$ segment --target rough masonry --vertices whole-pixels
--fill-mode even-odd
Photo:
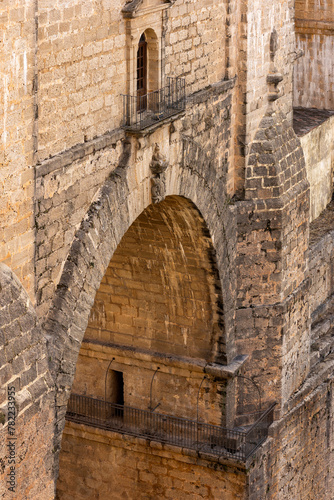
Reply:
[[[270,3],[259,0],[121,0],[3,1],[0,7],[0,469],[1,498],[66,499],[103,498],[113,490],[113,498],[194,498],[258,500],[331,499],[333,488],[333,282],[334,221],[332,204],[333,180],[333,6],[330,0]],[[69,421],[73,398],[87,398],[94,409],[104,408],[105,420],[114,418],[107,404],[117,405],[121,424],[128,407],[147,415],[147,427],[159,412],[163,422],[182,418],[200,430],[212,425],[244,433],[275,402],[268,432],[257,449],[240,459],[241,440],[211,438],[207,449],[130,434],[85,420]],[[15,447],[15,492],[5,488]],[[10,443],[14,407],[17,448]],[[213,452],[223,446],[222,455]]]

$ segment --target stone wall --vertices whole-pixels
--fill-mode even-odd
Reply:
[[[40,161],[92,138],[119,127],[122,116],[120,94],[125,92],[126,71],[125,50],[125,26],[120,13],[124,3],[120,0],[91,2],[77,0],[72,2],[44,2],[39,4],[38,19],[39,28],[38,37],[39,101],[39,157]]]
[[[193,93],[221,80],[225,77],[227,61],[227,10],[225,1],[216,2],[212,0],[206,1],[182,0],[175,3],[169,12],[169,22],[166,39],[166,64],[165,69],[166,75],[185,77],[189,93]]]
[[[121,11],[125,3],[117,0],[100,1],[93,5],[88,2],[43,2],[39,4],[31,0],[24,3],[12,2],[1,7],[1,20],[4,27],[3,52],[1,71],[2,129],[2,161],[3,195],[0,201],[0,211],[2,219],[0,259],[13,268],[34,300],[34,256],[39,261],[36,266],[38,303],[44,302],[45,306],[38,309],[40,315],[45,314],[53,292],[51,282],[56,283],[76,227],[90,204],[97,189],[119,160],[120,150],[95,155],[87,152],[90,147],[101,149],[93,139],[118,129],[124,118],[121,95],[128,91],[129,68],[126,63],[127,56],[126,22]],[[188,95],[225,77],[225,31],[221,33],[221,23],[225,26],[226,16],[225,2],[191,2],[185,1],[169,7],[165,18],[160,19],[166,50],[161,46],[161,70],[165,72],[164,76],[187,76]],[[60,215],[59,203],[63,196],[76,198]],[[37,160],[37,197],[41,204],[34,205],[34,177],[33,166]],[[65,158],[57,158],[53,166],[44,161],[66,150]],[[81,194],[80,201],[73,187],[79,178],[88,177],[80,183]],[[156,17],[144,14],[143,21],[145,30]],[[60,172],[73,161],[72,166],[64,179],[59,180]],[[46,239],[53,242],[39,254],[41,243]],[[46,210],[49,214],[50,228],[46,236],[45,215]],[[229,189],[233,191],[233,172],[229,172]],[[35,240],[34,208],[39,233]],[[58,215],[66,228],[59,232]],[[85,155],[89,165],[75,160]],[[106,140],[103,147],[114,142]],[[86,143],[81,149],[76,146]],[[38,162],[44,162],[41,169]]]
[[[309,271],[311,287],[310,290],[310,311],[315,321],[318,314],[322,315],[326,310],[328,305],[328,301],[332,296],[334,289],[333,250],[334,252],[334,233],[333,235],[334,223],[333,204],[331,203],[327,208],[310,226],[310,241],[309,264]]]
[[[233,80],[215,85],[191,98],[191,113],[178,117],[171,123],[166,123],[138,137],[131,137],[125,148],[123,162],[110,174],[77,231],[68,254],[45,325],[48,342],[51,369],[57,384],[57,420],[56,439],[59,447],[67,402],[73,381],[77,358],[95,296],[112,256],[123,236],[132,223],[151,202],[151,173],[149,165],[155,150],[155,143],[159,144],[168,164],[166,172],[166,195],[178,195],[193,201],[205,220],[216,252],[220,278],[225,285],[222,291],[225,323],[229,348],[226,353],[229,363],[235,356],[233,340],[234,290],[234,253],[235,232],[233,223],[234,217],[229,205],[225,183],[229,170],[231,88],[233,88]],[[233,407],[234,401],[232,397],[229,404]]]
[[[334,361],[329,359],[317,368],[317,373],[313,373],[306,384],[291,399],[286,407],[286,412],[283,418],[277,420],[270,429],[270,436],[266,443],[249,458],[246,465],[247,477],[243,476],[243,468],[239,465],[226,462],[222,465],[218,463],[203,462],[203,457],[189,459],[190,452],[183,450],[182,454],[175,448],[124,436],[71,423],[67,423],[64,433],[64,442],[61,457],[61,467],[69,473],[60,475],[57,487],[59,500],[68,498],[76,494],[80,498],[91,495],[96,490],[100,492],[109,486],[103,482],[104,473],[103,468],[107,456],[108,474],[117,474],[120,494],[124,494],[125,484],[135,488],[136,494],[139,498],[154,498],[179,498],[178,484],[183,496],[200,494],[206,498],[247,498],[251,500],[284,500],[292,498],[298,500],[314,500],[318,498],[325,500],[331,500],[333,484],[332,458],[333,436],[331,422],[333,415],[333,381],[331,377]],[[177,459],[178,478],[181,482],[175,481],[174,466]],[[198,473],[202,479],[196,484],[203,489],[194,489]],[[74,455],[78,460],[71,460]],[[122,467],[123,460],[127,465]]]
[[[316,346],[317,321],[331,314],[333,287],[333,234],[312,241],[308,260],[309,193],[302,150],[289,125],[292,112],[292,60],[295,56],[292,0],[282,0],[275,4],[258,0],[239,2],[206,0],[146,1],[95,0],[52,1],[4,1],[0,8],[2,58],[0,64],[0,164],[0,260],[12,267],[0,269],[0,370],[2,386],[0,396],[0,455],[2,480],[7,471],[7,386],[12,383],[17,396],[17,435],[21,445],[17,463],[18,496],[47,500],[53,498],[53,482],[68,400],[77,367],[74,389],[103,399],[103,374],[112,355],[115,370],[123,371],[130,404],[147,407],[149,385],[156,367],[161,368],[155,379],[154,401],[164,412],[194,417],[194,406],[207,358],[218,353],[222,362],[230,362],[236,354],[250,354],[243,374],[252,380],[253,389],[246,388],[243,399],[233,385],[208,379],[203,382],[199,413],[210,422],[234,425],[235,400],[244,411],[259,409],[254,387],[260,388],[263,404],[276,399],[279,404],[271,439],[247,466],[250,476],[240,464],[218,463],[173,449],[112,435],[104,432],[67,425],[62,462],[69,475],[60,477],[59,492],[70,498],[96,495],[109,490],[111,473],[120,483],[120,494],[142,498],[245,498],[247,482],[250,498],[327,498],[333,490],[329,469],[332,440],[331,319],[326,347]],[[150,234],[150,246],[162,244],[160,264],[169,265],[171,273],[159,270],[159,280],[140,290],[156,308],[150,316],[129,302],[135,298],[140,266],[124,269],[122,237],[152,202],[152,174],[150,167],[158,143],[165,162],[164,195],[186,198],[201,213],[212,247],[190,217],[190,229],[174,224],[172,231],[186,234],[187,248],[176,250]],[[121,94],[135,88],[137,40],[148,27],[159,39],[152,67],[159,73],[156,82],[164,83],[166,76],[186,77],[187,108],[177,116],[138,133],[120,131],[123,115]],[[332,69],[328,62],[333,54],[332,0],[317,2],[297,2],[298,45],[307,54],[296,63],[295,102],[303,106],[333,107]],[[307,162],[325,168],[320,185],[311,172],[313,209],[311,217],[315,217],[329,199],[330,153],[328,129],[322,142],[320,136],[331,121],[304,139]],[[85,338],[77,366],[80,347],[100,282],[119,304],[105,302],[110,311],[94,307],[88,332],[97,338]],[[267,75],[281,73],[281,99],[269,107]],[[122,278],[129,303],[122,302],[123,290],[112,288]],[[157,292],[168,287],[169,310]],[[114,253],[121,266],[109,272],[108,266]],[[139,332],[141,345],[134,357],[132,347]],[[269,47],[275,29],[278,35],[276,51]],[[37,316],[21,284],[37,304]],[[173,351],[167,363],[157,351]],[[306,377],[310,366],[320,374],[318,378]],[[191,270],[180,261],[190,259],[195,252]],[[145,254],[146,262],[154,261],[151,247]],[[71,482],[79,473],[85,473],[82,482]],[[190,293],[193,304],[179,297]],[[315,326],[310,335],[310,312]],[[44,321],[42,333],[36,317]],[[149,231],[144,223],[137,232]],[[148,249],[140,245],[141,256]],[[166,327],[172,317],[172,330]],[[5,495],[3,480],[0,495]]]
[[[284,417],[273,424],[270,431],[270,438],[265,445],[249,462],[250,475],[249,480],[249,500],[284,500],[288,499],[301,500],[314,500],[318,498],[325,500],[331,500],[333,489],[333,433],[332,424],[334,403],[333,392],[333,356],[323,363],[317,366],[316,370],[312,373],[307,382],[291,399],[286,407],[287,412]]]
[[[247,67],[246,106],[247,123],[246,128],[246,143],[250,145],[268,106],[268,90],[267,77],[272,68],[270,54],[270,40],[271,34],[275,28],[278,35],[278,47],[274,60],[276,71],[282,74],[283,80],[279,87],[282,95],[278,105],[281,111],[288,116],[289,123],[292,119],[291,109],[292,95],[292,55],[294,48],[293,14],[292,3],[287,0],[280,1],[278,5],[260,0],[250,0],[247,7]]]
[[[332,198],[333,190],[334,149],[334,115],[320,125],[301,137],[300,139],[305,159],[307,175],[310,185],[310,221],[316,219],[326,207]]]
[[[41,161],[86,140],[90,140],[120,126],[123,120],[122,94],[129,92],[130,67],[136,55],[128,52],[127,30],[132,22],[123,18],[122,11],[125,3],[120,0],[99,1],[94,4],[77,0],[69,6],[67,2],[45,2],[39,6],[38,58],[39,76],[39,157]],[[216,2],[182,0],[168,8],[165,20],[161,15],[157,16],[148,1],[139,7],[144,11],[134,34],[139,41],[140,33],[136,33],[140,26],[143,32],[153,24],[158,31],[165,30],[163,37],[160,58],[166,57],[159,65],[167,76],[181,76],[186,78],[189,92],[196,91],[222,79],[225,75],[225,26],[226,10],[224,1]]]
[[[209,233],[201,216],[195,208],[188,201],[175,197],[167,197],[164,201],[145,210],[126,232],[112,258],[96,295],[85,337],[175,355],[205,359],[211,361],[225,354],[223,307],[219,276],[216,268],[215,257]]]
[[[85,343],[80,351],[72,391],[98,398],[105,398],[105,379],[108,362],[118,353],[117,360],[113,361],[111,369],[123,372],[124,405],[146,409],[150,406],[150,386],[155,369],[160,368],[154,380],[154,406],[159,403],[159,412],[195,419],[199,386],[203,378],[205,364],[209,362],[226,362],[226,353],[222,293],[211,240],[203,218],[191,203],[179,197],[167,197],[164,201],[148,208],[141,214],[126,232],[112,258],[96,294],[85,335]],[[203,387],[200,399],[201,414],[207,423],[223,423],[225,415],[225,382],[209,380]],[[91,340],[108,347],[107,354],[101,360],[96,349],[93,353],[88,347]],[[146,354],[146,361],[155,356],[159,358],[156,363],[142,362],[140,354]],[[192,358],[195,365],[201,360],[202,370],[195,371],[190,365]]]
[[[285,402],[299,386],[307,375],[309,364],[309,340],[308,305],[303,298],[308,289],[306,266],[308,239],[309,190],[304,160],[300,143],[283,115],[279,113],[271,113],[263,119],[253,143],[246,173],[246,202],[238,202],[238,292],[236,318],[236,334],[238,350],[251,354],[245,370],[261,388],[262,397],[269,401]],[[250,398],[249,402],[251,411],[251,401],[255,398]]]
[[[268,109],[268,98],[270,91],[267,78],[270,73],[281,74],[282,80],[277,88],[281,98],[275,105],[287,116],[289,123],[292,123],[292,66],[295,45],[293,24],[294,16],[294,6],[292,0],[285,0],[276,5],[258,0],[252,0],[247,2],[240,2],[232,7],[233,1],[229,5],[228,10],[234,12],[234,19],[238,19],[238,37],[231,42],[239,51],[239,56],[236,64],[238,77],[234,106],[235,113],[234,120],[236,140],[235,145],[235,191],[241,199],[244,195],[246,171],[251,145],[261,121]],[[275,54],[271,52],[270,41],[273,33],[277,33],[277,44]]]
[[[39,317],[47,313],[67,255],[75,233],[100,187],[108,176],[117,166],[123,150],[121,142],[123,135],[122,131],[116,131],[84,144],[77,146],[64,154],[57,156],[38,165],[36,171],[36,196],[35,205],[37,233],[36,238],[36,278],[38,310]]]
[[[8,265],[16,274],[28,292],[32,301],[34,301],[34,216],[33,212],[34,174],[33,170],[35,141],[36,134],[35,113],[36,104],[35,99],[35,12],[36,2],[32,0],[17,1],[1,2],[0,9],[1,39],[0,86],[0,214],[1,221],[0,228],[0,260]]]
[[[1,71],[2,127],[2,160],[3,196],[0,203],[2,221],[0,259],[15,270],[34,301],[33,279],[34,237],[34,175],[32,167],[36,159],[32,156],[38,148],[40,161],[118,128],[123,120],[121,94],[127,91],[127,79],[125,21],[121,12],[124,2],[116,1],[100,1],[94,6],[87,2],[43,2],[39,4],[31,0],[23,3],[12,2],[1,7],[1,21],[4,27],[3,54]],[[226,19],[225,2],[191,2],[185,1],[172,6],[166,18],[166,50],[160,57],[166,57],[165,76],[186,76],[189,94],[225,77],[225,30],[219,35]],[[68,217],[69,220],[69,229],[64,231],[50,250],[43,253],[42,259],[49,258],[52,268],[55,260],[57,269],[50,273],[45,261],[37,266],[37,287],[47,301],[50,297],[50,288],[44,288],[48,280],[57,281],[60,262],[65,260],[67,244],[60,251],[62,237],[68,242],[73,237],[72,222],[78,225],[79,215]],[[37,218],[48,209],[51,220],[54,213],[59,212],[59,200],[64,192],[70,197],[69,185],[76,180],[59,185],[59,163],[45,180],[45,197],[48,201],[37,208]],[[103,161],[114,165],[116,155],[111,150],[109,158],[91,155],[89,167],[76,168],[79,162],[72,164],[73,177],[87,176],[91,170],[99,170]],[[87,208],[103,178],[97,176],[93,187],[88,179],[80,186],[89,202],[76,201],[76,205]],[[45,226],[42,221],[40,234],[37,238],[37,247],[45,238]],[[53,239],[58,229],[53,223],[47,237]],[[60,192],[50,206],[50,198],[56,189]],[[79,157],[75,155],[67,159],[67,164]],[[144,20],[149,28],[151,17],[147,16]],[[55,246],[59,251],[59,258],[54,256]],[[109,174],[113,167],[105,167]],[[40,194],[40,180],[36,189]],[[46,306],[39,313],[45,314]],[[37,179],[42,169],[38,169]],[[70,210],[72,216],[73,204]]]
[[[97,495],[106,496],[110,495],[110,484],[118,484],[113,490],[113,499],[134,498],[146,500],[188,498],[192,500],[204,498],[214,500],[221,498],[225,500],[243,500],[247,499],[245,490],[246,480],[245,469],[241,466],[232,466],[223,461],[219,462],[215,459],[197,457],[195,453],[188,452],[179,448],[135,438],[72,423],[68,423],[64,432],[64,439],[61,460],[61,473],[57,486],[57,500],[65,500],[75,498],[79,500],[90,499]]]
[[[301,388],[284,404],[283,417],[275,422],[270,431],[270,439],[262,449],[254,457],[250,467],[249,490],[250,499],[280,499],[293,498],[299,500],[320,498],[331,500],[333,488],[333,428],[332,424],[333,414],[333,348],[332,344],[333,314],[333,271],[332,266],[334,242],[333,235],[334,221],[333,208],[331,203],[327,208],[310,226],[309,273],[309,304],[312,321],[311,340],[311,371]]]
[[[319,1],[311,0],[306,3],[302,0],[298,0],[296,4],[296,44],[297,50],[304,50],[304,55],[295,63],[294,92],[294,105],[310,108],[327,109],[334,109],[334,71],[332,61],[332,56],[334,49],[334,32],[333,28],[334,14],[334,7],[333,0],[323,0]]]
[[[17,278],[7,266],[0,264],[0,424],[0,497],[8,499],[21,498],[31,498],[42,500],[51,500],[54,496],[54,467],[52,451],[53,445],[54,415],[54,395],[52,391],[53,384],[49,373],[45,342],[37,322],[36,314],[28,297]]]
[[[207,375],[204,381],[205,369],[205,362],[201,365],[194,360],[175,357],[137,348],[129,349],[113,344],[84,341],[80,350],[72,392],[76,394],[85,395],[102,400],[115,401],[119,387],[113,384],[113,370],[122,373],[123,385],[122,390],[125,405],[144,410],[157,407],[156,411],[160,413],[188,419],[197,420],[197,396],[199,414],[201,421],[215,425],[225,425],[226,421],[225,409],[226,401],[226,381],[217,380]]]
[[[203,170],[199,175],[210,175],[213,183],[215,168],[224,181],[223,189],[226,194],[228,184],[233,186],[233,172],[230,160],[231,142],[231,95],[234,82],[229,80],[202,93],[189,97],[189,105],[186,116],[176,117],[172,125],[166,124],[138,139],[128,136],[125,141],[123,131],[116,131],[78,146],[67,152],[41,163],[37,168],[36,177],[36,223],[38,230],[36,241],[36,277],[37,281],[38,315],[44,316],[49,308],[74,236],[92,203],[99,195],[99,190],[107,178],[118,166],[125,171],[135,200],[130,208],[139,215],[137,207],[149,202],[151,173],[149,168],[155,145],[159,144],[171,167],[171,179],[174,184],[173,169],[183,162],[192,166],[200,163]],[[144,184],[144,199],[140,192]]]

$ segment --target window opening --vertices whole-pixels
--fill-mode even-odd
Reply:
[[[147,107],[147,43],[146,38],[144,32],[141,36],[138,47],[137,56],[137,105],[138,111],[144,111]]]

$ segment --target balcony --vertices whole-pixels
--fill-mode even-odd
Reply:
[[[146,410],[111,403],[89,397],[76,394],[71,394],[69,401],[66,416],[66,420],[120,433],[143,438],[215,455],[219,457],[233,458],[245,462],[250,455],[264,442],[268,434],[268,429],[273,420],[274,403],[265,411],[260,413],[255,423],[247,428],[231,429],[187,419],[175,417]]]
[[[144,95],[140,96],[123,95],[123,118],[124,116],[123,128],[130,131],[139,131],[156,124],[185,110],[185,80],[180,78],[168,78],[166,86],[158,90],[150,92]]]

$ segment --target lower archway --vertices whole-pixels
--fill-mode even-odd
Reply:
[[[225,344],[221,288],[211,238],[203,218],[192,202],[182,197],[170,196],[160,204],[149,206],[128,229],[111,259],[96,295],[79,355],[67,416],[73,420],[67,423],[63,434],[57,497],[62,500],[66,498],[101,498],[112,485],[120,489],[119,498],[130,498],[141,485],[134,477],[139,477],[140,463],[144,464],[151,446],[139,436],[145,437],[154,428],[157,444],[169,424],[169,432],[179,436],[180,453],[186,439],[191,439],[191,424],[180,434],[180,422],[200,421],[220,425],[225,423],[225,383],[204,377],[206,363],[225,360]],[[111,430],[103,422],[110,420],[119,424]],[[87,419],[74,419],[79,413]],[[134,472],[129,473],[129,463]],[[124,438],[128,444],[124,447]]]

